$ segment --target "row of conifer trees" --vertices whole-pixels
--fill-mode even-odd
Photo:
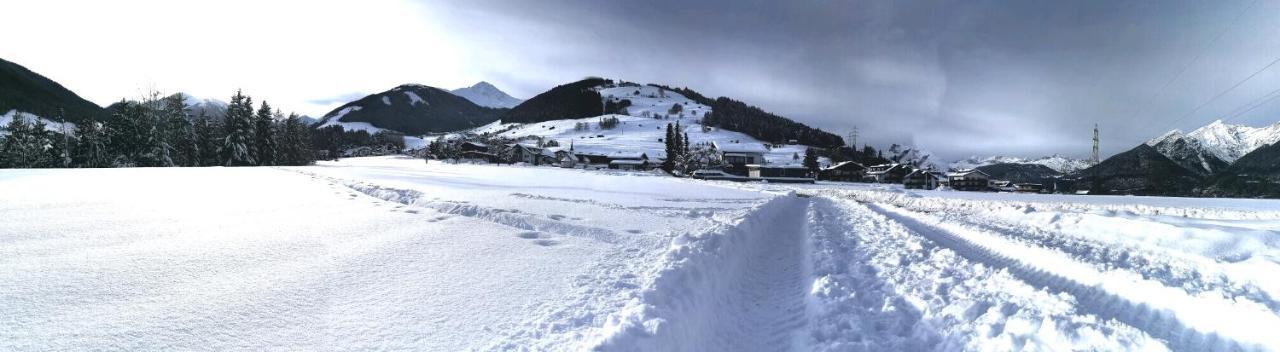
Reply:
[[[38,119],[15,116],[5,128],[7,134],[0,136],[0,168],[13,168],[133,167],[299,165],[312,164],[315,159],[310,130],[296,113],[285,117],[264,101],[255,111],[252,99],[236,91],[223,117],[193,116],[180,93],[165,98],[154,92],[139,101],[124,101],[113,105],[110,116],[104,119],[91,117],[74,126],[65,123],[52,127]]]

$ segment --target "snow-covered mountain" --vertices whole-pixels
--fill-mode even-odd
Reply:
[[[956,169],[971,169],[983,166],[999,164],[1029,164],[1042,165],[1061,173],[1068,174],[1088,167],[1092,164],[1087,160],[1070,158],[1057,154],[1049,156],[1033,159],[1005,156],[992,156],[983,158],[975,156],[962,160],[951,163],[949,168]]]
[[[482,126],[498,119],[500,110],[480,106],[464,98],[445,90],[418,84],[405,84],[383,92],[370,95],[338,107],[325,115],[316,126],[320,128],[338,125],[347,130],[363,130],[373,133],[382,130],[393,130],[408,135],[458,131]]]
[[[493,108],[512,108],[524,101],[516,98],[509,95],[487,82],[483,81],[469,87],[456,89],[451,91],[454,94],[462,97],[478,105]]]
[[[1185,135],[1197,141],[1207,151],[1226,162],[1231,163],[1246,154],[1263,146],[1280,141],[1280,122],[1264,127],[1253,127],[1235,124],[1227,124],[1220,120],[1216,120]]]
[[[207,118],[224,118],[228,104],[224,101],[215,99],[203,98],[198,98],[186,93],[177,93],[183,95],[185,104],[189,111],[192,117],[198,117],[203,116]]]
[[[1154,148],[1159,152],[1181,166],[1202,176],[1209,175],[1226,168],[1229,164],[1208,148],[1197,138],[1190,137],[1177,130],[1173,130],[1159,137],[1146,142],[1145,144]]]

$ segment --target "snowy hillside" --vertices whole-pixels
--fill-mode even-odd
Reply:
[[[493,108],[511,108],[520,104],[523,100],[512,97],[491,84],[483,81],[472,86],[453,90],[451,92],[468,100],[478,105]]]
[[[18,110],[11,110],[0,116],[0,134],[8,134],[5,130],[10,123],[16,118],[22,118],[27,124],[33,124],[38,121],[45,123],[45,130],[60,133],[65,129],[70,132],[76,132],[76,124],[69,122],[60,122],[48,119],[31,114],[17,111]]]
[[[1202,175],[1209,175],[1225,169],[1230,163],[1217,156],[1222,150],[1208,147],[1199,139],[1183,134],[1177,130],[1173,130],[1160,137],[1150,140],[1144,144],[1153,147],[1161,154],[1183,167]]]
[[[766,144],[742,133],[715,128],[704,128],[699,119],[711,108],[695,102],[677,93],[651,86],[621,86],[601,89],[600,93],[605,99],[616,100],[629,99],[632,103],[627,109],[627,115],[604,115],[619,118],[620,124],[614,129],[601,129],[598,123],[602,117],[550,121],[533,123],[505,123],[498,121],[471,131],[475,133],[499,133],[504,137],[515,139],[534,136],[556,141],[566,149],[572,144],[575,151],[607,154],[617,152],[644,152],[652,159],[665,158],[665,128],[668,123],[681,123],[682,132],[688,134],[691,145],[714,142],[722,146],[738,145],[767,150],[766,157],[771,164],[799,164],[806,147],[801,145],[786,145],[776,148],[766,148]],[[575,124],[586,123],[589,127],[585,130],[575,130]],[[680,105],[681,112],[672,114],[672,105]],[[661,119],[653,116],[667,116],[671,118]]]
[[[204,116],[210,118],[222,118],[225,116],[228,104],[224,101],[216,99],[202,98],[197,98],[189,94],[182,93],[184,97],[184,101],[192,117],[197,117]]]
[[[1264,127],[1254,127],[1224,123],[1220,120],[1215,120],[1214,122],[1199,128],[1187,134],[1188,137],[1197,140],[1205,149],[1221,159],[1229,163],[1233,162],[1242,156],[1260,147],[1280,141],[1280,122]]]
[[[0,170],[0,346],[0,350],[364,350],[703,351],[954,351],[958,350],[1209,351],[1267,351],[1280,349],[1280,281],[1279,204],[1264,200],[1080,196],[903,190],[901,186],[820,182],[812,185],[706,182],[625,172],[612,173],[553,168],[452,164],[401,157],[350,158],[307,167]]]
[[[1031,164],[1042,165],[1064,174],[1069,174],[1088,167],[1092,164],[1087,160],[1070,158],[1057,154],[1050,156],[1033,159],[1003,156],[994,156],[982,158],[975,156],[963,160],[952,162],[949,167],[956,170],[967,169],[971,169],[983,166],[998,164]]]
[[[342,126],[347,130],[362,130],[374,133],[383,129],[396,131],[408,135],[420,135],[428,133],[451,132],[479,127],[496,120],[501,110],[493,109],[477,105],[466,99],[444,90],[419,84],[404,84],[383,92],[369,95],[338,107],[328,113],[322,118],[318,127]]]

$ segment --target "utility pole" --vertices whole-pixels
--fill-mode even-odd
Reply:
[[[856,125],[855,125],[852,130],[848,135],[849,143],[850,148],[856,151],[857,149],[857,145],[858,129]]]
[[[1096,122],[1093,130],[1092,147],[1092,163],[1096,165],[1100,162],[1099,149],[1099,133],[1098,126]]]

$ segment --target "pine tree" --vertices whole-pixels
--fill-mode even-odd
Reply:
[[[167,129],[168,125],[165,118],[162,114],[162,102],[158,92],[151,92],[143,101],[140,107],[140,121],[142,134],[138,136],[142,146],[140,158],[136,164],[142,166],[165,167],[174,166],[172,155],[172,148],[168,140],[169,133]]]
[[[92,119],[79,125],[79,141],[77,144],[75,159],[80,167],[99,168],[110,166],[110,162],[111,158],[108,153],[108,132],[104,131],[105,125]]]
[[[806,148],[803,160],[803,166],[811,171],[815,171],[818,170],[819,166],[817,155],[813,148]]]
[[[217,120],[210,119],[202,113],[193,122],[193,132],[198,154],[198,165],[203,166],[222,165],[222,160],[219,152],[221,139],[217,132],[221,130]]]
[[[167,134],[166,139],[173,149],[173,161],[176,166],[201,166],[199,148],[191,118],[185,102],[185,98],[181,92],[165,98],[162,117],[167,125]]]
[[[670,172],[674,170],[674,162],[677,155],[676,150],[676,146],[675,135],[672,124],[668,123],[666,127],[666,133],[664,141],[665,147],[665,153],[666,157],[661,166],[664,171]]]
[[[222,165],[229,166],[251,166],[256,164],[251,148],[254,143],[253,118],[252,103],[250,98],[246,97],[238,90],[228,105],[224,125],[225,135],[222,139],[221,147]]]
[[[255,144],[256,160],[258,165],[276,165],[277,144],[275,134],[273,112],[267,102],[263,101],[254,120]]]

